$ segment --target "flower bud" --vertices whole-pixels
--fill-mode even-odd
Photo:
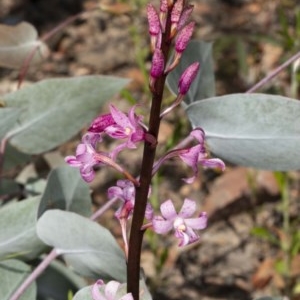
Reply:
[[[161,25],[162,31],[163,32],[165,32],[166,21],[168,9],[168,4],[167,0],[161,0],[160,5],[160,12],[159,17]]]
[[[171,14],[171,38],[174,37],[177,31],[177,27],[183,10],[184,0],[178,0],[174,5]]]
[[[189,42],[194,30],[195,22],[191,22],[183,28],[179,33],[176,39],[175,44],[175,48],[176,52],[180,54],[186,49],[188,42]]]
[[[197,74],[200,67],[200,66],[199,62],[195,62],[186,69],[182,74],[179,80],[178,86],[180,94],[185,95],[188,91]]]
[[[162,52],[160,49],[156,48],[153,55],[152,59],[152,63],[151,67],[150,74],[152,77],[157,78],[163,74],[164,70],[164,57]]]
[[[164,65],[165,65],[164,61],[164,57],[162,52],[160,49],[156,48],[153,55],[152,59],[152,63],[150,71],[150,83],[149,83],[151,91],[152,90],[154,90],[154,85],[157,78],[163,74],[164,70]]]
[[[115,120],[113,118],[111,114],[105,114],[99,116],[93,121],[88,129],[89,132],[98,133],[102,133],[107,127],[115,124]]]
[[[178,31],[182,29],[185,25],[191,15],[192,12],[194,7],[193,5],[187,5],[189,6],[185,7],[181,15],[180,19],[178,23],[177,29]]]
[[[147,13],[149,28],[149,32],[151,36],[157,36],[160,32],[160,26],[159,17],[156,10],[153,6],[154,5],[148,4],[147,7]]]

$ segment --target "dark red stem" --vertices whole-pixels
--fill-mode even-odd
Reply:
[[[143,237],[144,232],[142,229],[145,213],[148,196],[148,193],[152,176],[152,170],[155,158],[156,146],[148,142],[144,142],[144,148],[143,157],[140,174],[140,185],[136,190],[135,204],[130,235],[127,271],[127,289],[128,293],[132,293],[134,299],[139,300],[140,261]],[[163,75],[156,80],[152,94],[152,99],[149,123],[149,128],[148,133],[157,139],[160,125],[160,115],[166,76],[167,75]],[[170,15],[168,15],[165,32],[162,37],[162,44],[161,48],[166,62],[167,62],[169,52],[171,44],[169,37],[170,33]]]

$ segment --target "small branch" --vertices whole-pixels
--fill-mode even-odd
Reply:
[[[58,255],[56,251],[56,249],[53,249],[43,260],[36,268],[26,279],[19,287],[14,293],[11,297],[10,300],[18,300],[22,295],[25,291],[33,282],[49,265]]]
[[[264,78],[253,86],[253,87],[246,91],[245,93],[252,93],[257,90],[270,81],[276,76],[285,68],[295,61],[300,58],[300,51],[298,52],[284,63],[271,72],[271,73]]]
[[[107,202],[90,217],[90,219],[94,221],[98,218],[107,210],[119,199],[116,197],[115,197],[113,198]]]

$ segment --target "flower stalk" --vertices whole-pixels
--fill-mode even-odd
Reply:
[[[143,157],[140,174],[140,186],[136,188],[136,193],[135,204],[129,241],[129,246],[127,272],[127,291],[132,294],[135,300],[139,299],[140,262],[142,244],[144,231],[142,229],[146,208],[148,197],[149,189],[152,177],[152,170],[154,162],[156,150],[156,146],[145,141],[144,146]],[[149,122],[149,128],[148,132],[157,139],[161,120],[160,115],[166,76],[163,72],[154,82],[152,92],[152,98]],[[171,27],[171,23],[170,14],[167,14],[165,31],[162,32],[161,43],[161,50],[165,61],[167,61],[171,45],[170,35]]]

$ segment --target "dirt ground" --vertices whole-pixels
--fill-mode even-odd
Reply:
[[[259,227],[267,229],[276,241],[289,237],[284,236],[280,190],[273,172],[250,169],[229,165],[225,173],[221,174],[202,170],[200,177],[191,185],[186,187],[180,179],[189,171],[181,169],[182,165],[172,162],[164,167],[157,181],[159,198],[180,201],[186,197],[197,200],[199,207],[209,213],[209,226],[202,234],[201,242],[183,249],[178,249],[173,239],[155,240],[154,253],[150,235],[146,237],[143,265],[154,294],[154,299],[165,300],[185,300],[241,299],[245,300],[267,295],[280,296],[288,295],[297,282],[300,272],[300,260],[298,254],[293,257],[290,277],[286,278],[278,270],[278,261],[285,259],[284,253],[275,242],[269,242],[254,235],[252,230]],[[297,39],[295,28],[296,13],[300,8],[297,0],[191,0],[195,7],[193,18],[197,24],[194,38],[214,42],[214,55],[218,95],[245,91],[276,66],[297,51],[297,40],[293,46],[287,45],[282,35],[282,19],[286,20],[289,33]],[[49,40],[51,51],[50,57],[41,65],[30,69],[26,77],[28,83],[46,78],[64,76],[75,76],[91,74],[110,74],[132,78],[132,83],[128,88],[134,98],[148,106],[148,95],[144,92],[145,80],[136,60],[138,54],[145,58],[145,68],[149,68],[150,56],[142,51],[148,47],[147,20],[141,0],[123,2],[127,11],[121,13],[114,6],[111,12],[99,10],[77,20]],[[0,23],[15,24],[24,20],[35,25],[41,36],[61,22],[85,9],[90,10],[101,2],[91,0],[1,0],[0,5]],[[290,218],[296,232],[299,227],[299,173],[289,173],[290,183]],[[100,170],[95,181],[91,184],[95,206],[105,202],[105,188],[113,183],[113,175],[104,170]],[[0,95],[16,88],[18,72],[0,68]],[[282,72],[264,91],[289,94],[289,72]],[[185,117],[182,110],[162,123],[161,142],[167,143],[175,129],[178,116]],[[140,159],[135,152],[127,154],[122,158],[128,166],[138,166]],[[76,142],[72,141],[58,150],[63,155],[73,150]],[[108,224],[118,234],[117,223],[110,221],[111,211],[102,222]],[[165,262],[162,266],[158,265],[157,258],[169,246]],[[186,123],[181,134],[189,132]],[[112,1],[105,1],[109,6],[117,3]],[[122,109],[129,106],[125,99]],[[116,100],[120,108],[120,97]]]

